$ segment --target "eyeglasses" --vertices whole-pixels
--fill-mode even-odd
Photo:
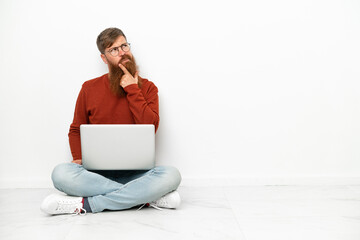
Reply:
[[[130,43],[126,43],[122,44],[123,45],[117,47],[113,47],[113,48],[107,51],[111,55],[114,57],[118,56],[119,54],[120,49],[125,52],[131,51],[130,50]]]

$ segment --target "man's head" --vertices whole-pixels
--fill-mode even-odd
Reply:
[[[120,85],[120,80],[124,73],[119,66],[119,62],[120,63],[125,66],[130,73],[134,76],[137,70],[136,62],[130,50],[130,45],[127,41],[125,34],[121,30],[117,28],[108,28],[100,33],[97,39],[97,45],[100,52],[102,60],[108,65],[109,72],[110,86],[111,89],[116,95],[121,96],[126,95],[123,89]],[[141,81],[139,78],[139,86],[141,86]]]

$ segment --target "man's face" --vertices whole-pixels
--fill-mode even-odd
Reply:
[[[100,55],[104,62],[108,65],[109,71],[110,88],[113,93],[118,96],[125,96],[125,91],[120,85],[120,80],[124,74],[123,70],[118,66],[120,62],[128,71],[133,77],[137,71],[137,68],[135,60],[130,50],[125,52],[119,47],[126,43],[127,43],[125,38],[123,36],[119,36],[113,44],[109,47],[105,49],[105,53]],[[109,51],[117,46],[119,51],[117,55],[113,56]],[[141,82],[139,79],[138,84],[140,88]]]
[[[119,49],[119,54],[116,56],[112,56],[109,52],[109,50],[113,49],[115,47],[119,47],[126,43],[128,43],[127,42],[124,36],[119,36],[113,44],[109,47],[105,49],[105,53],[103,54],[101,54],[101,56],[104,62],[110,67],[109,65],[116,66],[120,63],[124,65],[129,60],[126,58],[133,58],[131,51],[125,52],[120,48]]]

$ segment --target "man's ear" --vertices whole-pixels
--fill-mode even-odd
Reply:
[[[106,56],[103,54],[100,55],[105,64],[109,64],[108,63]]]

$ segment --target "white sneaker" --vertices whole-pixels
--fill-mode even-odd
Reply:
[[[43,212],[54,215],[55,214],[73,214],[77,215],[78,214],[82,215],[86,214],[86,210],[83,207],[83,202],[82,204],[83,198],[81,197],[76,197],[65,195],[63,195],[55,193],[50,195],[45,198],[40,207]]]
[[[161,208],[169,208],[174,209],[180,206],[181,200],[179,193],[177,191],[173,191],[165,195],[156,201],[149,203],[149,206],[153,207],[157,209],[162,210]]]

